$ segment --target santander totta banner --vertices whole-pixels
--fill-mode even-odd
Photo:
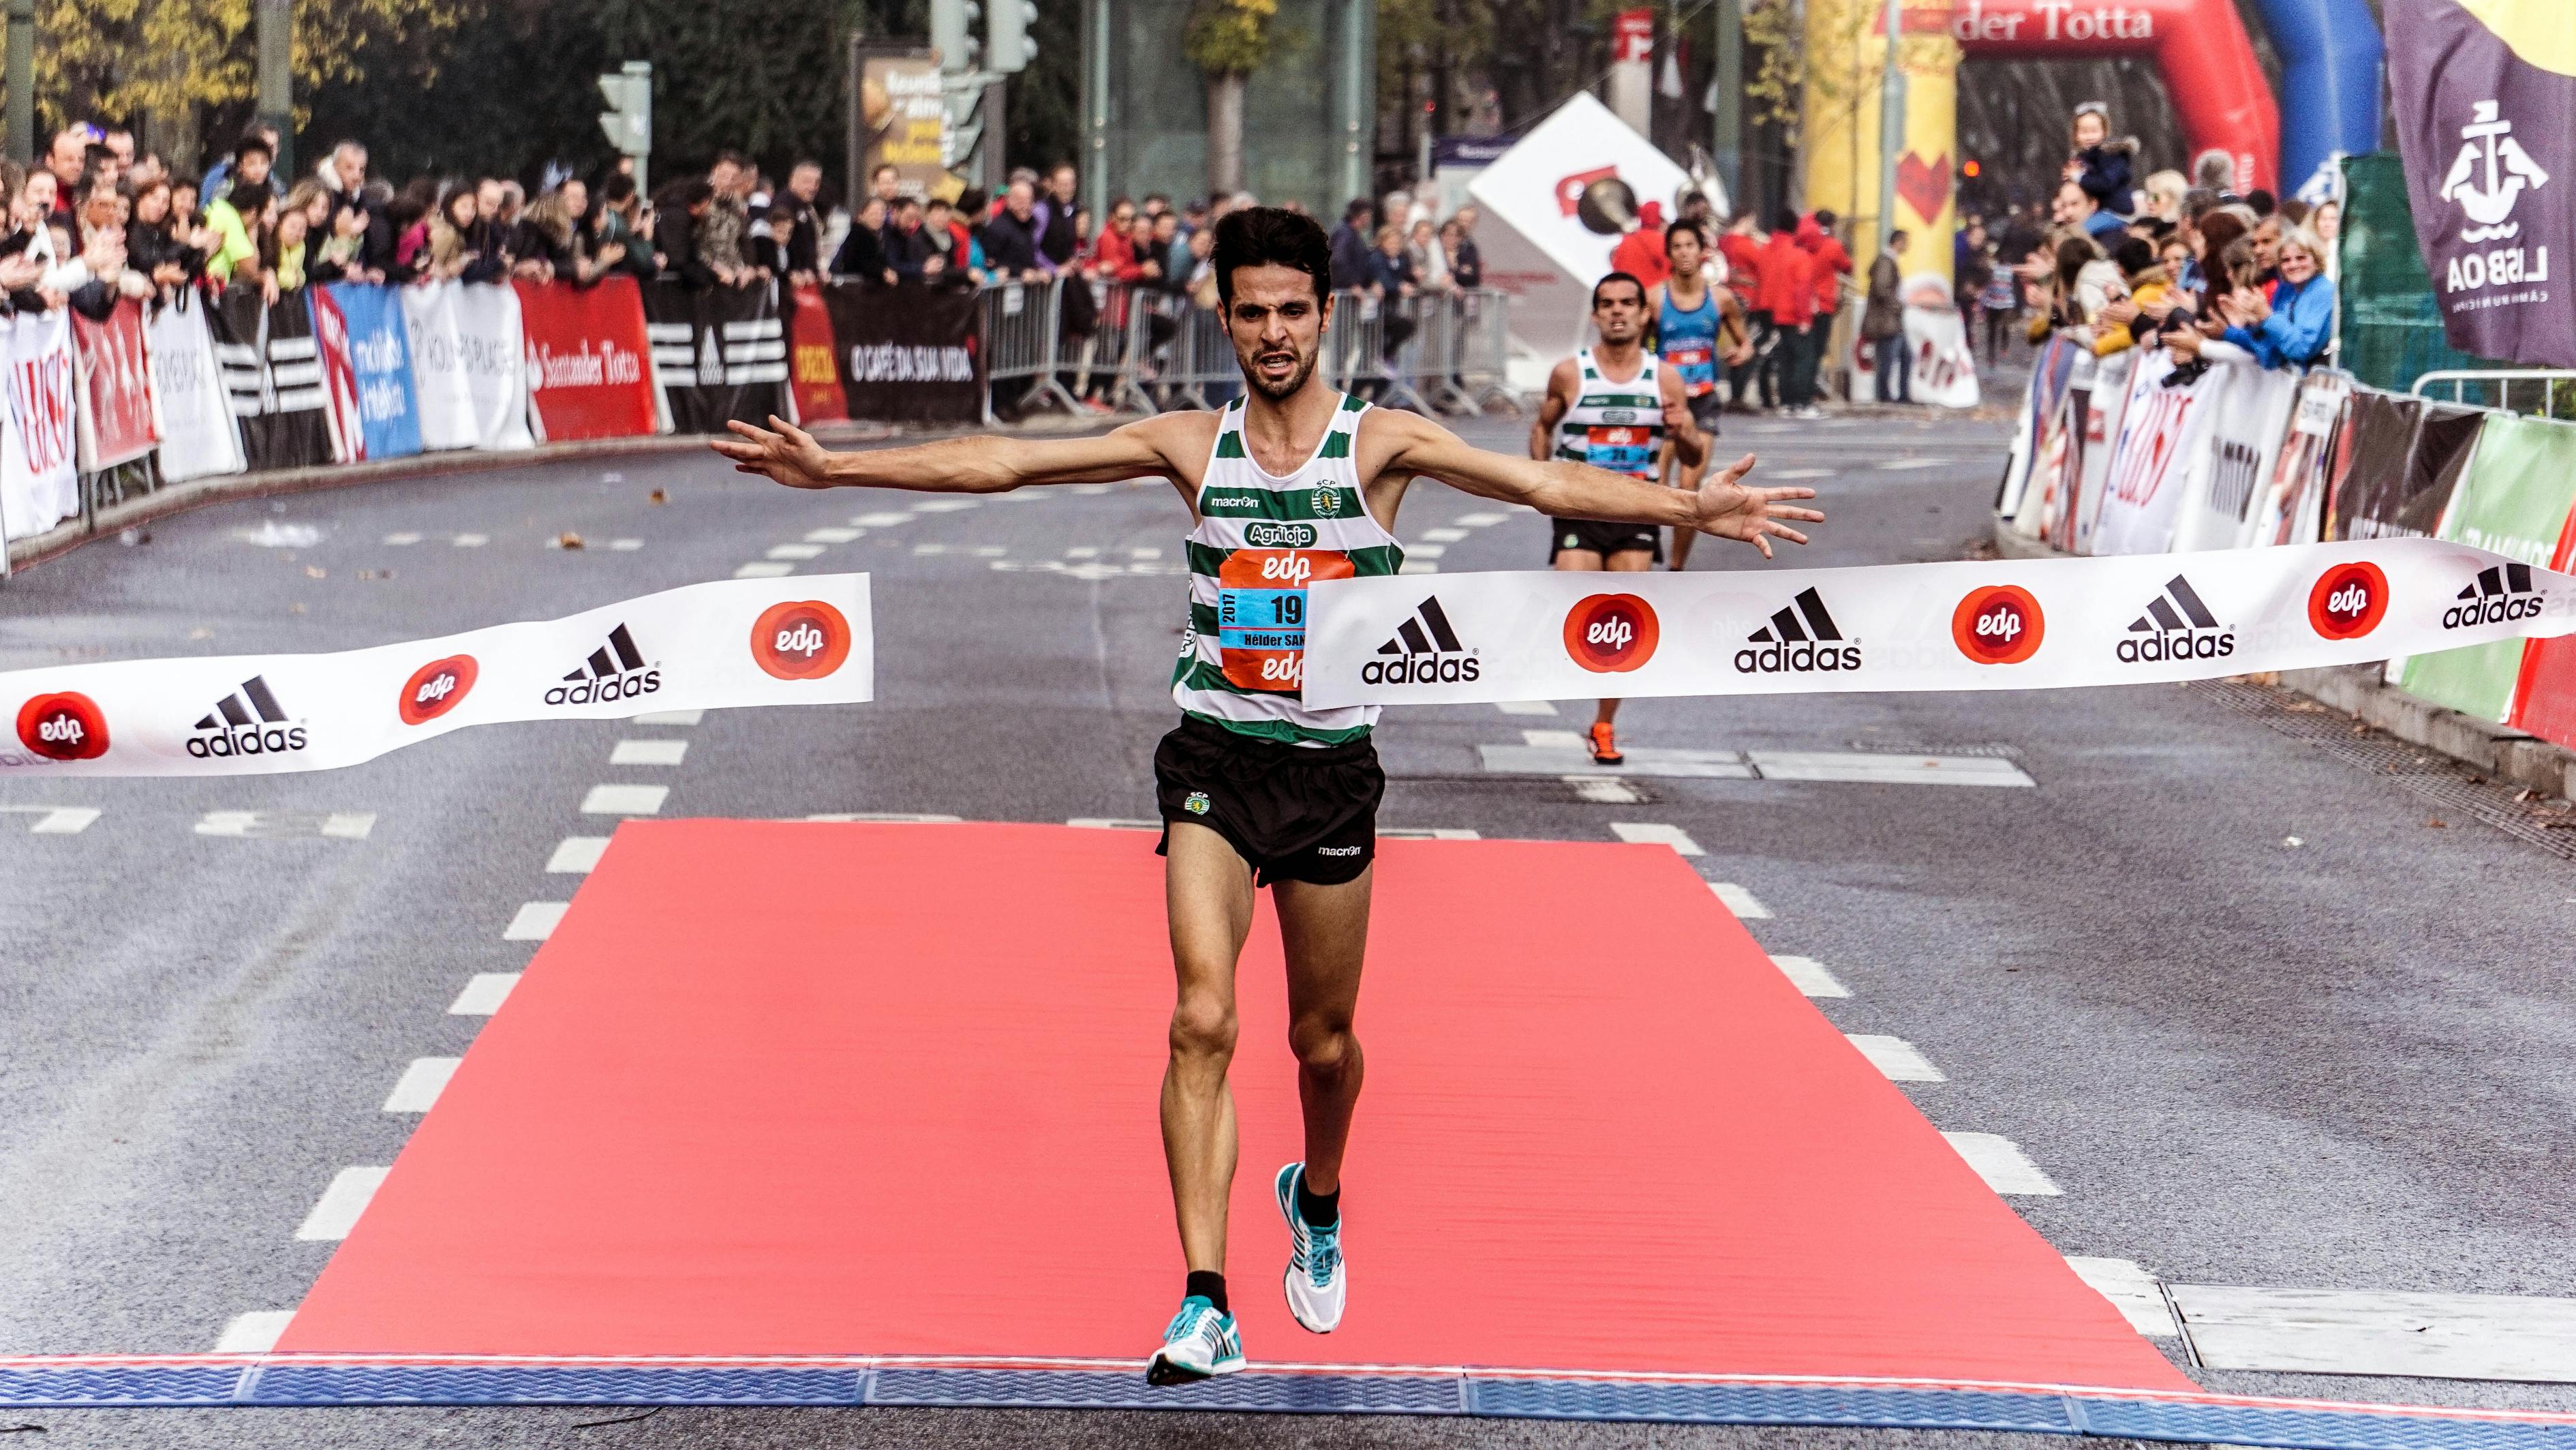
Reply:
[[[656,409],[641,299],[633,278],[614,275],[588,288],[515,282],[520,301],[529,385],[545,441],[559,441],[649,435],[656,430]]]

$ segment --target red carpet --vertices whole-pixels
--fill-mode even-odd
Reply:
[[[1151,836],[1068,828],[669,821],[626,824],[292,1322],[283,1352],[576,1355],[904,1354],[1142,1358],[1177,1300],[1181,1274],[1154,1114],[1171,980]],[[1260,1361],[1993,1380],[2190,1389],[1791,987],[1682,860],[1661,846],[1399,841],[1384,845],[1361,1029],[1370,1069],[1345,1184],[1354,1301],[1342,1332],[1311,1337],[1288,1319],[1277,1286],[1285,1249],[1268,1182],[1300,1149],[1275,929],[1264,908],[1241,972],[1243,1031],[1234,1074],[1244,1140],[1229,1266],[1250,1355]]]

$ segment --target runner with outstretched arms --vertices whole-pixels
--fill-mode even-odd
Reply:
[[[1771,537],[1804,543],[1791,522],[1820,520],[1806,488],[1744,488],[1750,454],[1688,493],[1575,462],[1530,461],[1478,450],[1421,416],[1373,408],[1332,388],[1314,372],[1331,303],[1329,242],[1311,218],[1276,208],[1241,208],[1217,224],[1213,262],[1225,321],[1248,391],[1220,412],[1167,412],[1092,438],[1041,441],[990,435],[877,452],[833,453],[779,418],[766,429],[737,422],[713,446],[743,470],[803,489],[845,486],[978,493],[1156,477],[1172,482],[1191,511],[1189,620],[1172,681],[1182,718],[1155,755],[1169,924],[1178,987],[1160,1103],[1162,1130],[1186,1270],[1184,1298],[1146,1367],[1149,1381],[1168,1385],[1238,1371],[1245,1362],[1224,1279],[1228,1192],[1238,1156],[1235,1112],[1227,1077],[1236,1037],[1235,972],[1261,886],[1272,888],[1281,931],[1305,1135],[1305,1160],[1280,1168],[1273,1189],[1290,1238],[1285,1294],[1298,1323],[1320,1334],[1339,1325],[1346,1294],[1340,1171],[1365,1062],[1352,1026],[1362,970],[1382,776],[1370,738],[1376,707],[1308,708],[1301,700],[1305,587],[1313,579],[1396,573],[1402,551],[1391,530],[1406,489],[1417,475],[1561,517],[1650,530],[1667,524],[1745,540],[1769,555]]]

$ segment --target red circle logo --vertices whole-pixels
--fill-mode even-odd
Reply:
[[[23,704],[16,717],[17,734],[25,748],[58,762],[92,759],[105,755],[109,747],[109,734],[102,710],[92,699],[75,691],[33,697]]]
[[[1953,614],[1953,641],[1966,657],[1979,664],[1998,665],[2016,664],[2029,660],[2041,646],[2045,630],[2044,614],[2034,595],[2019,586],[1987,586],[1974,590],[1960,602]]]
[[[1637,596],[1621,594],[1589,596],[1575,605],[1566,618],[1563,629],[1564,644],[1573,661],[1590,672],[1632,672],[1652,658],[1659,640],[1659,624],[1651,605]]]
[[[2313,629],[2323,638],[2335,641],[2355,640],[2372,632],[2383,619],[2390,603],[2390,588],[2383,570],[2368,561],[2350,561],[2330,567],[2313,585],[2308,602],[2308,616]]]
[[[819,601],[798,601],[774,605],[760,615],[751,632],[751,651],[760,668],[776,678],[791,680],[817,679],[830,675],[846,660],[852,644],[851,631],[845,617],[832,605]]]
[[[460,654],[430,662],[411,675],[404,686],[398,702],[398,713],[405,724],[417,726],[445,714],[463,700],[473,687],[479,675],[479,666],[473,656]]]

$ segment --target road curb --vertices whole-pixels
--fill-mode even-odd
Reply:
[[[97,511],[94,520],[72,520],[44,533],[12,541],[6,546],[12,571],[53,559],[82,545],[200,507],[218,503],[380,483],[433,474],[471,473],[572,461],[682,454],[706,448],[708,435],[657,435],[541,444],[532,449],[502,451],[456,450],[425,453],[377,462],[222,475],[175,484]],[[1132,420],[1121,415],[1101,418],[1056,419],[987,428],[870,429],[857,426],[823,426],[813,430],[824,441],[839,445],[895,439],[926,442],[984,432],[1075,433]]]
[[[2498,780],[2536,790],[2549,797],[2576,799],[2576,753],[2518,730],[2437,705],[2386,683],[2378,665],[2360,665],[2280,672],[2280,685],[2345,713],[2404,742],[2437,752]],[[2017,559],[2065,558],[2070,554],[2016,532],[2005,519],[1992,519],[1993,540],[2000,556]]]

